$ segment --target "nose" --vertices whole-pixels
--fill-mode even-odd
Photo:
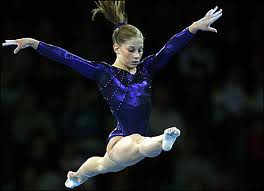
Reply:
[[[134,58],[139,58],[140,53],[137,51],[135,51],[134,54]]]

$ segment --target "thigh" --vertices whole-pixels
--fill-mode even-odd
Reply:
[[[115,172],[117,172],[123,170],[125,167],[126,169],[126,166],[122,166],[120,165],[116,162],[110,159],[110,158],[107,153],[106,153],[103,158],[103,165],[102,165],[104,169],[102,169],[102,173]]]
[[[112,137],[108,143],[107,145],[106,152],[109,152],[119,140],[123,138],[123,136],[114,136],[116,137]]]
[[[139,149],[140,145],[144,138],[140,135],[138,134],[134,134],[129,136],[127,136],[119,139],[115,139],[117,140],[113,146],[107,152],[108,155],[110,159],[117,163],[121,166],[130,166],[134,164],[135,164],[145,158],[139,151]],[[110,140],[109,144],[112,144]]]

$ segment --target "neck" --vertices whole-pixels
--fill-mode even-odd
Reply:
[[[136,67],[134,68],[129,68],[125,66],[125,65],[121,63],[117,60],[116,60],[112,66],[119,68],[128,72],[132,74],[135,74],[136,72]]]

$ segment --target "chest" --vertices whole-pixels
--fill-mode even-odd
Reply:
[[[98,84],[99,88],[99,89],[104,96],[104,97],[109,99],[110,98],[121,99],[125,96],[129,98],[142,97],[147,97],[151,96],[151,80],[149,76],[141,70],[138,70],[136,74],[132,75],[126,71],[120,70],[116,72],[113,72],[102,77]]]

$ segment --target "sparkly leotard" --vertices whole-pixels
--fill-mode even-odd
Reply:
[[[47,44],[40,41],[37,51],[42,55],[47,57],[52,60],[66,65],[72,68],[89,79],[95,80],[104,98],[110,107],[111,111],[117,122],[116,128],[112,131],[108,137],[108,141],[115,136],[125,136],[137,133],[143,136],[147,135],[149,127],[149,119],[151,111],[151,87],[152,75],[155,70],[161,67],[168,62],[172,55],[176,53],[181,48],[190,40],[192,39],[194,35],[187,28],[182,31],[174,35],[157,54],[151,55],[143,59],[137,67],[137,70],[135,74],[131,74],[124,70],[115,67],[103,62],[91,61],[86,60],[68,52],[62,48]]]

